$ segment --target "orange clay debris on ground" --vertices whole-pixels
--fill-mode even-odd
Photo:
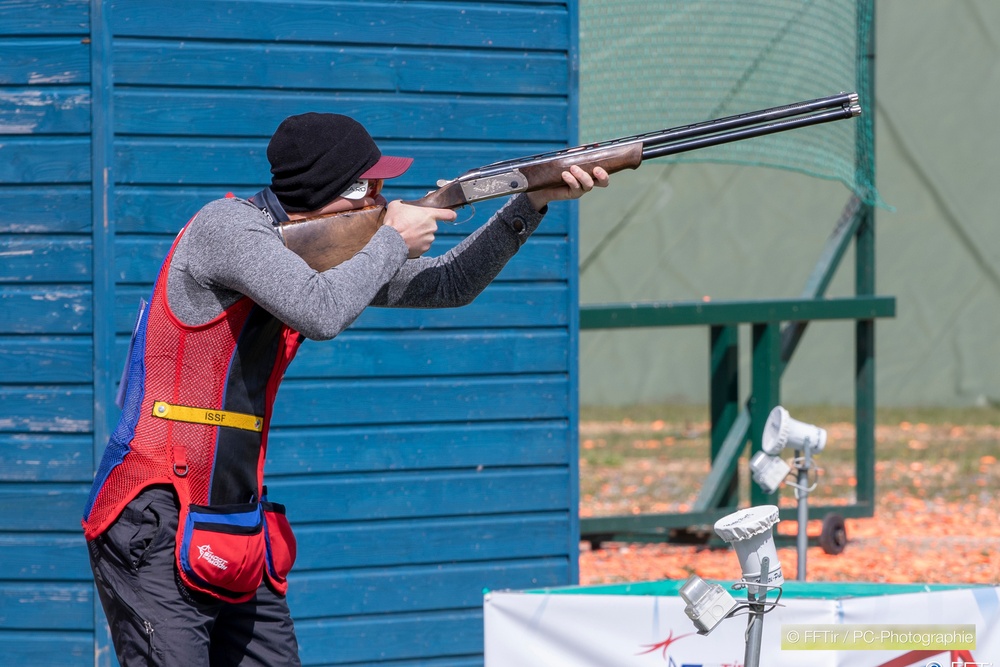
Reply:
[[[809,546],[806,553],[806,573],[808,581],[908,583],[961,583],[1000,584],[1000,524],[997,509],[970,503],[937,503],[908,498],[886,496],[879,503],[873,518],[845,519],[848,542],[841,555],[828,555],[818,546]],[[582,543],[579,564],[581,585],[673,579],[685,579],[692,574],[715,580],[733,579],[737,561],[732,550],[683,545],[606,543],[594,551],[588,543]],[[798,551],[794,545],[779,547],[778,555],[786,579],[793,579],[797,570]],[[779,534],[793,536],[798,532],[796,522],[783,521],[778,527]],[[806,529],[810,538],[819,534],[819,522],[811,521]]]
[[[807,581],[848,582],[978,584],[1000,585],[1000,500],[996,496],[1000,483],[1000,429],[994,426],[931,425],[904,421],[876,429],[876,442],[881,453],[876,464],[876,507],[873,518],[846,518],[847,543],[842,554],[826,554],[813,538],[806,553]],[[703,439],[707,424],[672,426],[657,419],[643,425],[627,420],[602,427],[581,421],[581,517],[687,511],[693,489],[670,488],[677,492],[672,498],[657,488],[656,479],[694,478],[695,486],[708,473],[708,462],[682,454],[678,443]],[[598,549],[584,542],[580,543],[580,585],[685,579],[693,573],[710,580],[732,580],[738,564],[732,549],[664,543],[602,543]],[[817,457],[832,459],[817,481],[843,496],[850,496],[856,484],[852,451],[848,456]],[[797,572],[796,521],[783,520],[775,529],[782,539],[777,553],[786,579],[794,579]],[[828,429],[831,445],[842,439],[853,443],[853,424],[838,424]],[[593,458],[590,451],[615,448],[615,431],[621,439],[620,455]],[[817,504],[832,505],[851,502],[849,497],[817,497]],[[783,489],[779,496],[782,508],[796,506],[791,490]],[[809,521],[806,534],[815,539],[821,531],[821,521]],[[743,493],[749,482],[741,480]],[[653,458],[638,453],[654,452]]]

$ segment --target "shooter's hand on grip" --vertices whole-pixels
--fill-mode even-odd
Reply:
[[[456,218],[456,212],[449,209],[425,207],[412,205],[396,200],[387,204],[384,224],[394,228],[399,232],[407,246],[409,258],[416,258],[428,251],[435,238],[438,221],[450,222]]]

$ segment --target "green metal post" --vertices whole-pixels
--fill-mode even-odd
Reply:
[[[772,408],[780,403],[781,341],[780,322],[769,322],[752,325],[752,395],[748,405],[751,419],[750,433],[752,445],[750,456],[761,450],[762,434],[769,414]],[[766,494],[757,484],[750,484],[750,494],[751,506],[774,503],[775,494]]]
[[[734,325],[710,327],[710,385],[711,451],[713,464],[720,455],[726,437],[735,422],[740,410],[739,400],[738,363],[738,327]],[[716,507],[736,507],[738,503],[738,489],[737,460],[732,460],[723,481],[724,489]]]
[[[867,319],[856,322],[856,359],[855,372],[856,394],[856,459],[857,501],[861,504],[868,504],[874,512],[875,490],[875,356],[875,320]],[[863,100],[868,101],[862,116],[864,123],[859,131],[856,144],[858,176],[861,183],[875,184],[874,125],[876,104],[874,91],[875,35],[875,15],[874,0],[859,0],[859,16],[870,15],[870,19],[859,37],[858,80],[864,83]],[[873,203],[868,201],[863,204],[862,217],[856,233],[856,293],[859,297],[875,294],[875,213]],[[869,198],[874,199],[874,190]]]

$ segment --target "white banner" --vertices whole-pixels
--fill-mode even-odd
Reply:
[[[835,601],[842,606],[841,624],[897,624],[976,625],[976,648],[968,651],[855,651],[838,653],[838,661],[831,664],[855,667],[1000,667],[1000,588],[980,587],[975,588],[850,599]]]
[[[743,614],[724,620],[707,636],[698,635],[692,622],[684,612],[684,601],[676,596],[569,593],[490,592],[484,600],[485,667],[742,667],[745,661],[747,617]],[[765,615],[760,662],[761,667],[1000,667],[1000,588],[983,587],[932,592],[834,599],[782,598],[781,605]],[[966,651],[912,650],[792,650],[786,636],[786,649],[782,648],[782,625],[888,624],[899,625],[975,625],[976,648]]]

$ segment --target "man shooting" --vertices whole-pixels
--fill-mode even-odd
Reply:
[[[561,173],[561,184],[512,197],[499,212],[450,251],[437,258],[423,257],[434,241],[438,222],[456,218],[453,210],[385,202],[381,194],[382,181],[402,175],[413,160],[383,155],[362,125],[347,116],[309,112],[285,119],[273,134],[267,152],[272,174],[271,185],[247,200],[233,197],[210,202],[180,231],[161,268],[148,304],[141,310],[129,354],[121,418],[108,443],[82,520],[95,580],[121,665],[299,665],[297,643],[286,598],[287,575],[295,559],[295,541],[282,507],[266,498],[263,469],[272,407],[283,373],[304,339],[327,340],[342,332],[370,305],[396,307],[453,307],[468,304],[488,285],[538,226],[550,201],[576,198],[608,183],[608,172],[599,166],[586,170],[574,165]],[[357,254],[326,270],[317,271],[282,242],[281,226],[300,220],[372,207],[386,206],[382,223]]]

